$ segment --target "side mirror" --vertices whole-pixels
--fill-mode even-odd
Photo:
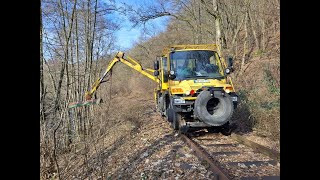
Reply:
[[[228,68],[230,72],[226,74],[230,74],[229,73],[234,71],[233,64],[233,58],[234,57],[230,56],[228,57],[227,58],[227,67],[228,65],[227,69]]]
[[[159,71],[155,70],[157,71],[154,71],[154,76],[158,76],[159,75]]]
[[[169,76],[168,74],[169,79],[173,80],[174,79],[176,78],[175,72],[174,71],[170,71]]]
[[[159,68],[159,61],[158,60],[154,62],[154,70],[158,70]]]
[[[228,67],[233,67],[233,57],[229,56],[227,59],[227,63]]]

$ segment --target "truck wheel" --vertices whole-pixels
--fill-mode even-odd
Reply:
[[[183,119],[181,114],[180,113],[179,127],[179,132],[183,134],[186,134],[189,130],[189,128],[186,123],[185,119]]]
[[[175,113],[173,109],[169,108],[167,110],[167,118],[169,122],[173,122],[173,120],[175,117]]]
[[[230,126],[229,122],[227,123],[221,127],[221,134],[226,135],[224,136],[228,136],[231,135],[232,129]]]
[[[159,104],[158,105],[160,114],[164,117],[165,116],[166,116],[165,112],[166,114],[164,105],[163,100],[163,96],[160,96],[159,99]]]
[[[175,113],[175,116],[177,116],[173,119],[172,126],[174,130],[179,130],[180,128],[179,122],[181,121],[181,115],[179,113]]]
[[[220,129],[220,127],[213,126],[206,129],[209,131],[207,132],[212,133],[219,133]]]
[[[181,115],[177,113],[171,108],[169,108],[168,111],[168,121],[172,123],[172,127],[174,130],[178,130],[179,128],[179,119],[181,119]]]
[[[215,126],[221,126],[229,121],[233,113],[234,108],[233,107],[233,103],[229,95],[226,92],[224,95],[219,91],[215,91],[214,93],[214,97],[212,96],[211,95],[209,91],[202,91],[197,97],[194,108],[195,115],[202,121],[210,125]]]

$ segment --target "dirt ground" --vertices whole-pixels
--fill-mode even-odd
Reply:
[[[62,174],[63,179],[213,179],[213,174],[207,171],[204,162],[199,161],[197,157],[193,154],[192,149],[188,148],[186,144],[177,137],[178,134],[170,127],[170,124],[155,111],[155,106],[152,97],[148,97],[147,101],[143,99],[141,95],[129,95],[126,97],[118,97],[111,100],[107,120],[112,121],[105,129],[104,135],[94,142],[90,143],[86,151],[81,151],[64,156],[74,156],[72,162],[67,165],[61,160],[61,164],[64,164]],[[261,138],[253,133],[245,136],[260,144],[275,148],[277,144],[265,138]],[[101,109],[107,109],[101,105]]]

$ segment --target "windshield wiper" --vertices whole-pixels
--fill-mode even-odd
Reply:
[[[200,77],[210,77],[208,75],[204,75],[198,74],[199,75],[195,74],[195,75],[184,76],[187,78],[191,78]]]
[[[194,78],[204,77],[208,79],[223,79],[226,77],[224,76],[214,76],[214,77],[202,75],[197,75],[199,76],[185,76],[184,78],[190,79],[191,77],[191,79]]]
[[[226,77],[224,76],[216,76],[218,77],[214,77],[212,78],[220,79],[224,79]]]
[[[184,78],[195,78],[200,76],[184,76]]]

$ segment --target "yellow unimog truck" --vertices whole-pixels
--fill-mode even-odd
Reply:
[[[232,58],[228,58],[226,62],[222,56],[218,45],[212,44],[204,44],[202,45],[175,45],[164,48],[161,56],[157,58],[154,64],[154,69],[143,68],[140,63],[129,56],[126,59],[123,52],[118,52],[114,58],[109,64],[102,77],[97,80],[93,85],[90,91],[86,92],[86,101],[72,103],[68,106],[71,108],[93,104],[97,104],[99,101],[92,98],[98,88],[117,62],[121,62],[134,69],[157,83],[157,86],[154,91],[157,110],[171,123],[173,128],[180,131],[185,132],[191,129],[205,128],[209,131],[220,129],[222,133],[230,134],[230,129],[229,122],[238,103],[238,97],[234,89],[229,73],[233,71]]]
[[[230,130],[229,126],[229,122],[234,110],[238,103],[238,97],[234,89],[231,78],[227,75],[233,70],[232,58],[228,58],[227,63],[221,55],[219,47],[214,44],[207,44],[203,45],[176,45],[168,47],[163,50],[162,55],[155,63],[154,67],[155,71],[154,75],[160,78],[160,82],[155,92],[155,97],[158,111],[172,123],[172,127],[176,130],[183,129],[191,127],[196,128],[207,128],[209,131],[213,129],[209,127],[220,127],[226,133]]]

